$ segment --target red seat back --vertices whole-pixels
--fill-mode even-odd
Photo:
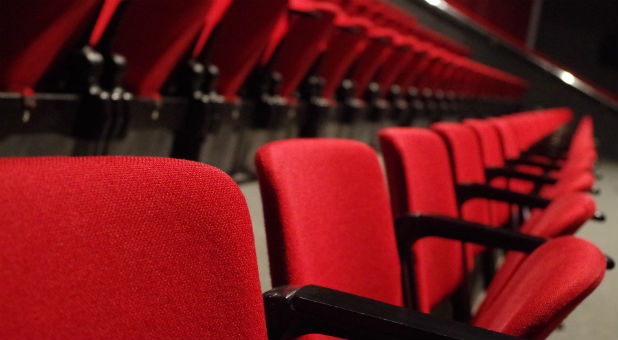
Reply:
[[[291,99],[294,92],[321,52],[325,49],[334,28],[334,21],[336,14],[342,10],[334,4],[305,0],[291,0],[290,7],[300,12],[317,12],[318,16],[308,13],[303,14],[289,13],[287,32],[278,45],[269,63],[271,70],[277,72],[282,76],[282,80],[279,91],[281,96]]]
[[[209,10],[213,4],[213,0],[184,0],[181,6],[175,0],[131,0],[128,4],[126,10],[117,28],[111,50],[124,56],[127,60],[126,74],[123,81],[126,88],[140,95],[151,96],[157,96],[163,84],[180,60],[189,50],[191,43],[195,41],[200,30],[204,25]]]
[[[455,177],[455,183],[460,184],[485,184],[486,181],[479,141],[471,128],[459,123],[436,123],[432,125],[432,130],[436,131],[445,140],[450,152],[450,156]],[[460,215],[462,219],[469,221],[487,225],[491,225],[491,220],[488,200],[478,198],[466,201],[460,208]],[[468,256],[467,263],[469,269],[473,269],[474,263],[474,256],[484,250],[483,246],[469,244],[467,247]]]
[[[473,129],[480,143],[482,151],[485,168],[500,168],[505,166],[504,158],[501,147],[500,137],[497,130],[488,122],[484,120],[469,119],[464,121],[465,124]],[[506,223],[509,218],[509,205],[503,202],[490,201],[491,225],[500,226]],[[505,189],[507,188],[507,181],[504,177],[492,179],[489,184],[494,187]]]
[[[7,338],[267,338],[250,217],[243,195],[235,183],[221,171],[199,163],[163,158],[111,157],[72,158],[64,157],[0,159],[0,225],[0,257],[2,261],[0,272],[0,338]]]
[[[386,167],[393,211],[395,216],[410,212],[436,214],[451,217],[459,217],[453,186],[453,179],[446,145],[434,131],[412,128],[387,128],[380,132],[380,144]],[[462,247],[461,242],[429,237],[416,242],[412,249],[414,256],[414,274],[416,282],[418,307],[421,311],[428,312],[437,304],[453,293],[462,282],[463,273]]]
[[[206,64],[212,64],[217,66],[219,70],[219,76],[216,88],[218,92],[229,99],[233,99],[252,69],[257,63],[268,42],[271,35],[277,24],[286,13],[288,0],[263,0],[261,1],[233,1],[221,19],[214,35],[207,45],[205,51],[194,51],[194,57],[202,56],[202,61]]]
[[[256,156],[256,165],[260,183],[268,243],[271,275],[273,286],[288,284],[296,285],[315,284],[332,288],[397,305],[402,305],[400,269],[386,185],[376,154],[370,147],[355,141],[331,139],[297,139],[270,143],[260,148]]]
[[[393,51],[392,44],[390,38],[373,38],[368,43],[365,49],[354,62],[349,71],[349,78],[354,81],[355,85],[354,95],[359,98],[363,96],[374,75],[378,69],[386,60]]]
[[[521,154],[521,151],[519,147],[518,137],[511,126],[503,119],[493,118],[488,120],[496,129],[500,137],[503,154],[506,160],[519,158]],[[509,182],[509,188],[514,191],[528,193],[535,187],[533,183],[516,179],[511,179]],[[520,169],[532,172],[534,172],[536,168],[525,166]]]
[[[323,93],[324,97],[333,100],[336,91],[344,76],[348,68],[352,63],[364,49],[367,43],[366,27],[356,24],[353,29],[336,27],[331,36],[328,47],[319,60],[317,70],[317,74],[324,79],[324,88]]]

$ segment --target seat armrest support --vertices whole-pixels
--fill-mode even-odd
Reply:
[[[323,287],[310,285],[301,287],[283,286],[263,294],[269,339],[285,339],[307,334],[317,333],[349,339],[489,339],[517,339],[511,336],[418,312],[405,308]]]
[[[512,159],[506,160],[506,164],[509,165],[513,166],[520,165],[526,165],[533,166],[541,168],[545,171],[559,170],[562,168],[555,164],[553,164],[537,162],[536,161],[524,158],[520,158],[518,159]]]
[[[483,245],[488,247],[530,253],[547,240],[544,238],[538,237],[503,228],[499,228],[453,218],[437,215],[415,214],[407,214],[399,217],[395,220],[395,228],[400,251],[409,251],[409,248],[413,243],[422,238],[431,236],[444,238]]]
[[[475,198],[482,198],[530,207],[531,208],[546,208],[551,202],[550,200],[536,195],[525,194],[498,188],[483,184],[469,183],[465,184],[460,184],[456,185],[456,193],[459,206],[463,205],[467,200]]]
[[[494,178],[502,177],[519,179],[528,181],[532,182],[536,184],[556,184],[558,179],[545,175],[537,175],[519,171],[515,169],[509,168],[487,168],[486,171],[486,176],[488,181]]]

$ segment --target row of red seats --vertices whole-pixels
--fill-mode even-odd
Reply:
[[[25,3],[7,4],[1,14],[1,35],[7,37],[0,47],[0,91],[4,91],[1,101],[8,116],[2,134],[54,131],[90,141],[91,146],[76,148],[80,154],[132,154],[168,156],[205,161],[229,172],[244,171],[253,172],[253,158],[256,148],[271,140],[301,136],[348,137],[371,143],[380,127],[391,125],[410,125],[413,115],[424,115],[438,121],[444,115],[495,114],[512,111],[524,94],[527,85],[522,80],[468,59],[469,49],[416,24],[415,17],[382,0],[301,0],[235,1],[191,0],[181,4],[168,0],[29,0]]]
[[[549,135],[557,132],[535,123],[546,122],[562,129],[571,116],[567,110],[557,109],[461,123],[435,123],[431,129],[387,128],[379,134],[388,177],[388,187],[375,150],[360,142],[341,139],[294,139],[269,143],[258,151],[256,160],[264,206],[272,281],[276,288],[261,295],[250,216],[241,191],[225,173],[206,165],[174,159],[129,157],[81,157],[4,158],[0,160],[1,226],[0,338],[31,338],[287,338],[316,333],[348,338],[543,339],[602,281],[605,271],[613,265],[592,243],[570,235],[595,213],[594,202],[583,187],[565,189],[551,198],[508,190],[514,178],[557,188],[563,176],[588,173],[595,155],[590,118],[582,118],[563,151],[541,144],[558,145]],[[471,318],[467,290],[476,255],[492,248],[507,250],[505,259],[491,281],[480,307]],[[427,314],[452,295],[456,322]],[[528,207],[532,213],[524,223],[513,228],[511,206]],[[529,145],[524,158],[504,158],[506,149]],[[516,168],[518,164],[545,169],[542,175]],[[522,119],[533,123],[523,133],[517,123]],[[498,167],[496,159],[512,166]]]
[[[613,261],[596,258],[595,270],[572,267],[570,257],[577,247],[567,242],[590,244],[572,236],[585,221],[595,218],[595,203],[590,194],[594,154],[590,117],[583,118],[575,131],[565,160],[557,166],[552,153],[533,154],[529,147],[545,138],[572,118],[569,109],[557,109],[522,113],[486,120],[467,120],[462,123],[434,123],[430,129],[408,128],[388,128],[380,131],[380,143],[388,177],[391,211],[382,172],[375,152],[365,145],[345,140],[290,140],[271,143],[260,149],[256,159],[263,201],[273,286],[318,284],[429,313],[449,300],[453,305],[454,317],[480,327],[525,338],[542,339],[549,335],[578,303],[599,284],[606,266],[613,267]],[[489,267],[488,287],[481,305],[472,318],[470,314],[472,273],[482,265]],[[493,248],[508,251],[496,273],[492,256]],[[528,156],[504,159],[504,150],[521,148],[529,152]],[[554,243],[556,248],[546,258],[537,259],[540,244],[547,246]],[[535,184],[532,192],[520,193],[522,183]],[[517,215],[522,209],[530,215],[522,220]],[[533,164],[546,170],[542,175],[534,171]],[[478,263],[481,256],[490,256],[490,262]],[[523,162],[528,168],[516,167]]]

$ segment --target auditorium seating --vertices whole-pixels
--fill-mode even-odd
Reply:
[[[255,338],[284,339],[319,334],[343,338],[545,339],[602,281],[605,272],[615,262],[588,240],[574,236],[587,221],[606,219],[595,203],[598,158],[592,117],[566,107],[543,108],[529,104],[531,80],[479,62],[473,43],[468,46],[424,26],[424,19],[388,0],[23,0],[0,5],[0,322],[0,338]],[[258,180],[265,223],[272,290],[262,292],[257,265],[253,223],[239,184]]]
[[[461,244],[455,240],[474,241],[531,253],[506,279],[497,281],[498,288],[490,286],[491,300],[485,299],[479,313],[471,322],[493,330],[523,337],[545,338],[571,309],[562,309],[565,296],[556,300],[544,290],[554,286],[547,278],[553,276],[542,268],[554,261],[567,261],[561,268],[576,268],[565,264],[574,260],[557,253],[540,260],[544,245],[535,250],[545,239],[473,224],[454,223],[457,212],[454,194],[431,185],[426,175],[408,178],[418,183],[425,182],[426,192],[415,190],[411,200],[419,205],[414,211],[422,215],[404,215],[393,224],[386,184],[375,152],[367,146],[357,142],[333,139],[300,139],[270,143],[259,150],[256,159],[263,201],[273,285],[291,285],[317,284],[394,304],[401,304],[404,296],[408,297],[407,305],[427,312],[459,287],[464,277],[461,254]],[[422,130],[426,136],[438,142],[437,149],[422,140],[414,140],[424,153],[441,152],[446,156],[446,149],[437,135]],[[600,282],[606,263],[600,252],[592,282]],[[448,185],[449,167],[434,167],[434,171],[444,176],[442,180]],[[549,241],[545,245],[567,243],[578,239],[568,236]],[[432,160],[419,154],[407,160],[432,164]],[[525,301],[520,308],[510,308],[519,303],[521,298]],[[580,296],[571,295],[568,299],[580,300]],[[402,292],[400,268],[404,279]],[[430,213],[445,216],[445,220]],[[414,256],[410,258],[411,244]],[[547,284],[536,285],[541,280]],[[415,292],[406,290],[415,287]]]
[[[435,121],[446,115],[480,115],[511,111],[525,89],[525,82],[467,59],[470,49],[416,23],[415,18],[394,5],[374,0],[271,0],[257,4],[228,0],[224,1],[196,0],[180,8],[173,2],[161,0],[145,7],[142,0],[56,1],[52,5],[36,0],[27,6],[38,15],[28,17],[16,6],[3,11],[3,32],[12,39],[1,46],[3,53],[0,90],[4,91],[0,102],[8,117],[2,131],[2,136],[49,134],[62,134],[77,144],[63,153],[76,155],[121,154],[168,156],[204,161],[231,173],[243,173],[250,178],[254,172],[252,159],[257,147],[269,141],[302,135],[356,138],[377,146],[377,132],[380,127],[411,124],[415,118],[426,117]],[[21,151],[7,146],[7,155],[29,154],[27,148]],[[36,58],[36,67],[27,67]]]
[[[494,200],[536,208],[533,214],[519,230],[523,233],[545,237],[552,237],[571,234],[588,219],[593,218],[595,211],[595,203],[590,195],[583,193],[566,194],[551,201],[528,195],[514,195],[507,191],[491,190],[486,186],[479,145],[473,131],[465,126],[454,123],[438,123],[433,126],[436,132],[409,128],[392,128],[384,130],[381,134],[382,148],[389,179],[392,200],[396,214],[423,212],[423,204],[436,210],[442,197],[448,196],[454,197],[460,212],[449,212],[447,216],[461,217],[463,220],[497,227],[509,225],[509,205],[489,205],[489,200]],[[466,263],[469,270],[474,270],[475,256],[484,251],[482,247],[466,245]],[[486,276],[493,276],[493,262],[490,257],[484,264]],[[437,252],[433,248],[430,253]],[[441,140],[439,134],[446,140]]]

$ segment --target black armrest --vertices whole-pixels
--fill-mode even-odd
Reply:
[[[539,196],[527,194],[519,193],[482,184],[469,183],[456,185],[456,192],[458,203],[460,206],[469,199],[476,198],[483,198],[510,203],[533,208],[545,208],[552,202],[549,200]]]
[[[551,177],[546,175],[537,175],[519,171],[511,168],[486,168],[486,176],[488,181],[494,178],[501,177],[513,178],[520,179],[536,183],[537,184],[557,184],[557,179]]]
[[[565,152],[559,150],[557,150],[562,148],[554,148],[551,150],[540,148],[534,148],[524,153],[524,156],[536,155],[541,156],[548,158],[552,161],[563,161],[567,159],[566,154]]]
[[[267,292],[263,295],[266,314],[268,334],[269,339],[280,339],[293,338],[304,334],[319,333],[349,339],[506,339],[517,339],[511,336],[418,312],[370,299],[318,286],[310,285],[301,287],[280,287]]]
[[[411,245],[417,240],[423,237],[434,236],[484,245],[490,247],[529,253],[545,242],[547,239],[521,233],[507,229],[494,227],[458,219],[436,215],[414,214],[406,214],[395,219],[395,228],[398,242],[400,246],[400,251],[408,252]]]
[[[511,165],[528,165],[542,168],[544,171],[559,170],[562,168],[554,164],[549,164],[545,163],[537,162],[533,160],[522,158],[519,159],[512,159],[506,160],[506,164]]]

